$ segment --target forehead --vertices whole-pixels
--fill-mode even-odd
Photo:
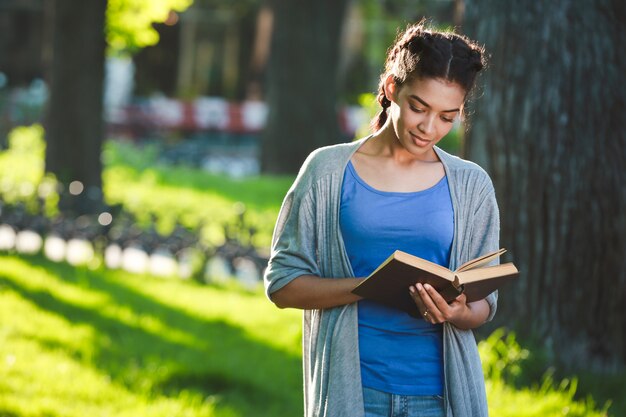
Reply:
[[[460,108],[463,104],[465,97],[465,92],[463,88],[456,83],[434,78],[417,78],[405,83],[402,87],[400,93],[410,99],[414,95],[428,104],[433,110],[440,110]]]

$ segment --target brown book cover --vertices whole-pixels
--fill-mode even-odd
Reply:
[[[353,289],[353,293],[405,311],[413,315],[417,313],[417,308],[409,292],[409,286],[419,283],[432,285],[449,303],[462,293],[466,294],[468,302],[476,301],[484,298],[505,283],[517,277],[519,273],[513,262],[492,266],[484,266],[504,253],[506,249],[501,249],[472,260],[462,265],[454,271],[426,260],[401,251],[396,251],[386,260],[365,280]]]

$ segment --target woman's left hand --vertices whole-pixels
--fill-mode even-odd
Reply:
[[[423,317],[427,321],[434,324],[449,322],[460,328],[467,329],[478,327],[480,324],[484,323],[489,313],[489,307],[486,301],[482,300],[471,303],[467,303],[465,294],[461,294],[455,299],[449,303],[431,286],[427,284],[423,285],[419,283],[409,288],[412,297]]]

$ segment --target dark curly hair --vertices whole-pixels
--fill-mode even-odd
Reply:
[[[405,30],[399,34],[394,44],[388,51],[385,66],[385,70],[380,79],[377,100],[382,107],[381,111],[372,122],[372,127],[374,131],[380,130],[387,120],[387,109],[391,104],[384,91],[384,82],[389,75],[393,75],[395,84],[399,87],[408,81],[421,78],[435,78],[457,83],[468,95],[473,88],[476,76],[486,65],[485,53],[484,48],[466,37],[452,32],[436,31],[425,27],[425,21],[410,25]]]

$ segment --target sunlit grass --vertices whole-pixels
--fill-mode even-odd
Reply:
[[[245,208],[245,223],[255,229],[256,233],[253,244],[260,247],[269,247],[274,224],[283,198],[294,179],[292,176],[256,176],[241,178],[235,178],[209,173],[196,168],[181,166],[166,166],[158,163],[157,153],[154,146],[139,147],[128,142],[110,141],[105,146],[103,157],[106,167],[103,174],[104,186],[104,193],[109,204],[123,204],[125,209],[136,215],[140,222],[148,223],[152,215],[156,215],[158,228],[164,233],[170,231],[177,220],[188,227],[197,228],[201,227],[206,241],[211,244],[219,244],[224,238],[223,224],[233,224],[238,221],[241,208]]]
[[[532,353],[521,347],[517,341],[514,333],[506,333],[504,329],[497,329],[487,338],[479,343],[479,350],[483,364],[483,368],[486,378],[486,386],[490,415],[500,417],[533,417],[556,416],[585,417],[599,417],[606,416],[610,401],[601,408],[590,396],[582,400],[575,400],[578,383],[576,378],[555,381],[550,371],[546,372],[540,381],[529,387],[519,382],[523,372],[524,363]]]
[[[242,208],[245,209],[245,225],[254,229],[253,244],[261,249],[269,246],[274,225],[282,200],[293,180],[294,176],[259,176],[240,178],[232,178],[226,175],[214,174],[195,168],[180,166],[168,166],[158,163],[158,153],[154,146],[140,146],[127,142],[107,141],[104,146],[102,156],[104,167],[102,175],[105,202],[110,205],[121,204],[125,210],[133,214],[143,226],[148,226],[155,218],[157,230],[163,234],[169,234],[177,222],[199,233],[205,244],[212,246],[221,244],[224,239],[224,225],[239,223]],[[35,197],[45,191],[47,195],[48,214],[55,213],[56,193],[50,193],[50,179],[44,177],[44,158],[45,144],[43,140],[44,130],[38,125],[15,128],[10,135],[10,148],[0,152],[0,194],[4,200],[9,202],[24,201],[34,207],[38,202]],[[42,182],[49,186],[41,187]]]
[[[297,311],[280,311],[271,305],[260,292],[236,291],[197,285],[193,283],[131,275],[121,272],[106,272],[75,269],[38,258],[23,259],[6,256],[0,258],[0,416],[258,416],[299,415],[301,408],[300,317]]]
[[[195,416],[294,416],[302,414],[301,373],[301,317],[299,311],[275,309],[260,290],[251,291],[232,286],[225,288],[199,285],[192,282],[127,274],[121,271],[92,270],[54,263],[38,257],[5,256],[0,256],[0,416]],[[515,387],[512,383],[528,353],[510,335],[497,332],[479,344],[487,380],[490,414],[495,417],[566,416],[605,416],[606,411],[591,400],[575,401],[576,380],[553,381],[548,375],[535,387]]]
[[[239,220],[238,213],[241,207],[246,207],[245,224],[255,228],[256,234],[254,244],[259,247],[268,247],[280,204],[292,180],[278,180],[254,178],[239,181],[187,168],[159,167],[138,171],[124,166],[112,166],[104,171],[104,189],[107,200],[110,204],[123,204],[124,208],[136,216],[141,224],[149,224],[152,214],[157,216],[157,227],[161,233],[166,234],[172,230],[176,221],[190,228],[201,230],[203,236],[209,244],[219,244],[224,240],[224,224],[234,224]],[[248,189],[252,190],[247,197],[241,193]]]

